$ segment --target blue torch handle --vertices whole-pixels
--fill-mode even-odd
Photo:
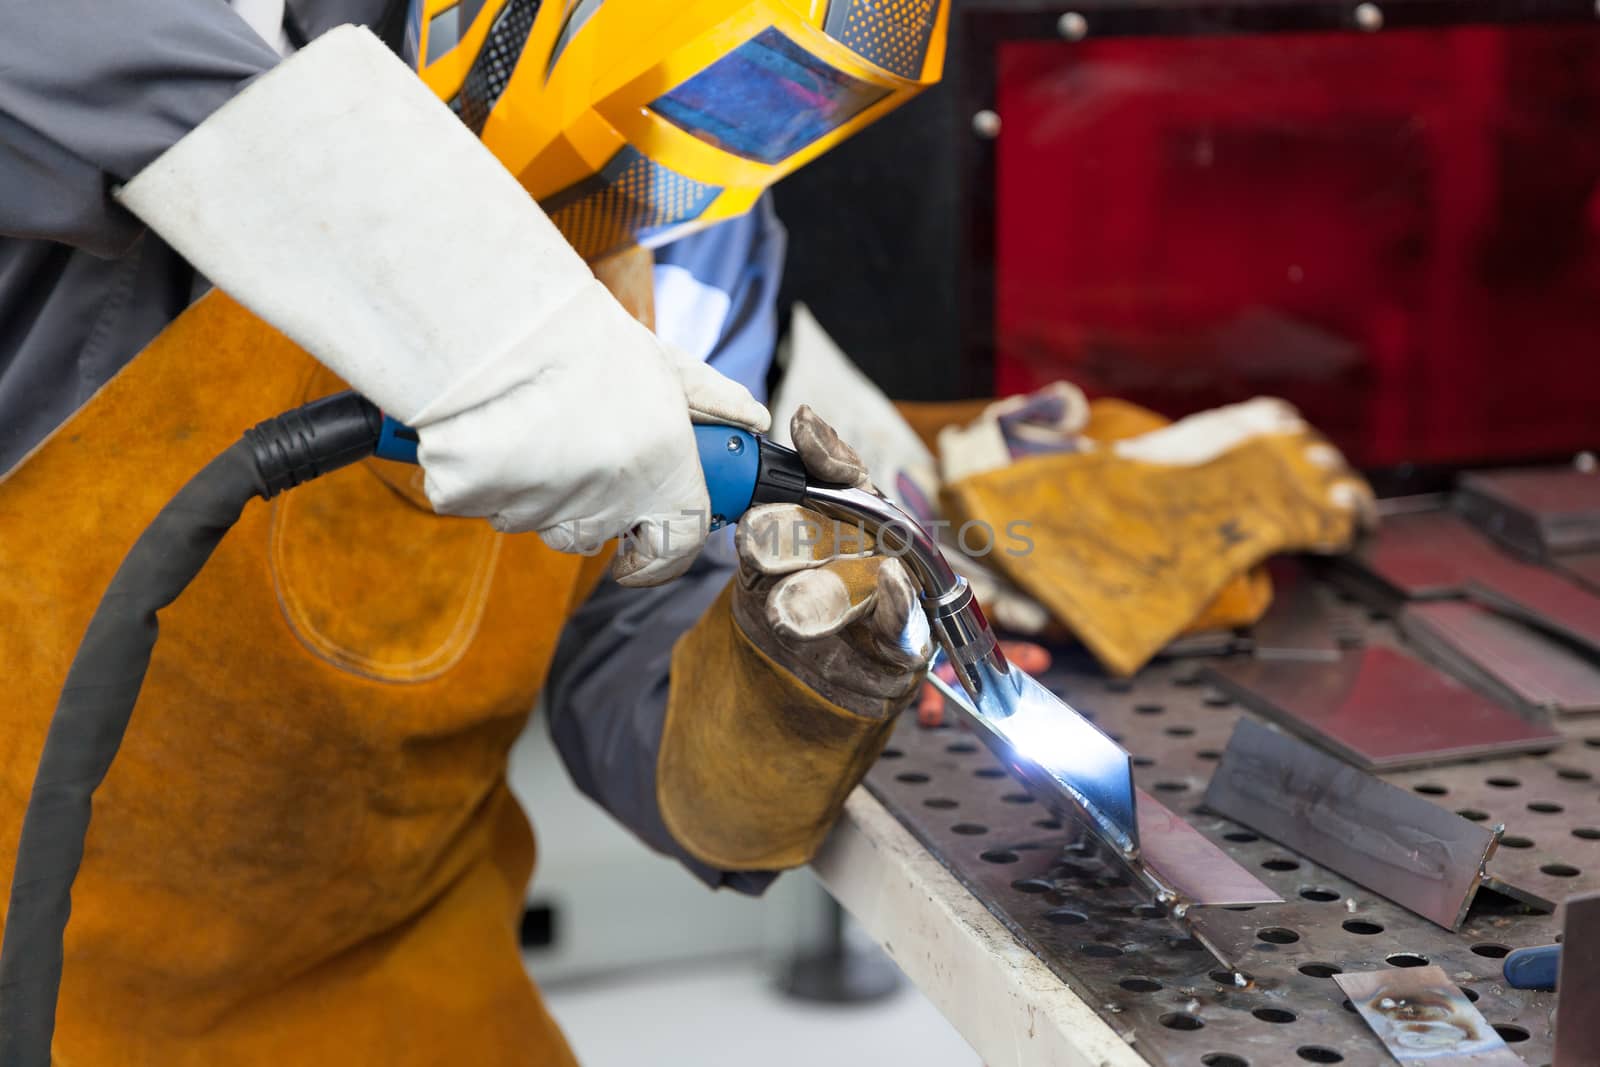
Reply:
[[[762,470],[762,451],[760,439],[745,429],[726,425],[697,425],[693,427],[710,500],[713,529],[735,522],[751,505]],[[414,430],[385,416],[375,454],[380,458],[417,464],[418,436]]]

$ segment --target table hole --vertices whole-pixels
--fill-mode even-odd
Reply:
[[[1279,857],[1266,860],[1261,864],[1263,868],[1274,871],[1290,871],[1299,869],[1301,865],[1298,861],[1286,858]]]
[[[1343,1000],[1341,1005],[1343,1009],[1352,1014],[1360,1014],[1350,999]]]
[[[1501,836],[1500,843],[1501,847],[1516,849],[1528,849],[1534,847],[1535,842],[1531,839],[1524,836],[1510,834]]]
[[[1399,968],[1427,967],[1430,963],[1429,957],[1414,953],[1395,953],[1389,955],[1385,958],[1387,963],[1391,966]]]
[[[1240,984],[1236,978],[1242,976],[1246,985],[1253,981],[1253,976],[1246,972],[1237,972],[1226,969],[1217,969],[1209,972],[1209,977],[1216,983],[1223,986],[1233,988],[1239,988]]]
[[[1159,991],[1163,988],[1160,983],[1145,977],[1135,976],[1121,979],[1118,985],[1123,989],[1131,992],[1146,993]]]
[[[1050,831],[1056,831],[1061,829],[1062,825],[1060,821],[1053,819],[1042,819],[1035,821],[1032,825],[1038,828]]]
[[[949,810],[958,807],[958,802],[952,798],[942,797],[933,797],[923,800],[924,805],[930,808],[941,810]]]
[[[1005,803],[1020,805],[1034,803],[1034,797],[1027,793],[1009,793],[1002,798]]]
[[[890,747],[883,750],[879,757],[883,759],[896,759],[904,757],[903,751]]]
[[[1132,765],[1136,767],[1150,767],[1155,764],[1155,760],[1149,757],[1141,756],[1132,756],[1131,761]]]
[[[1082,913],[1068,909],[1059,908],[1044,912],[1043,919],[1055,925],[1072,926],[1087,923],[1087,917]]]
[[[1574,828],[1571,832],[1573,836],[1585,840],[1600,840],[1600,828],[1584,826]]]
[[[1269,927],[1258,930],[1257,936],[1261,941],[1273,944],[1290,944],[1300,941],[1300,936],[1296,931],[1283,927]]]
[[[1121,745],[1124,741],[1124,737],[1119,733],[1108,731],[1106,736],[1115,743]]]
[[[1006,777],[1006,773],[1002,768],[988,767],[976,769],[973,773],[977,777],[987,779],[998,779]]]
[[[1298,1016],[1292,1011],[1278,1008],[1264,1007],[1252,1010],[1252,1015],[1260,1021],[1277,1024],[1284,1024],[1294,1022]]]
[[[918,772],[907,772],[896,775],[896,780],[908,784],[924,784],[930,781],[930,777],[926,774]]]
[[[1203,702],[1206,706],[1214,708],[1225,708],[1233,705],[1234,701],[1232,697],[1226,694],[1219,692],[1212,692],[1207,694],[1203,698]]]
[[[964,742],[956,742],[946,746],[945,752],[952,754],[970,754],[979,751],[979,746],[971,742]]]
[[[998,864],[1008,864],[1017,862],[1020,858],[1015,852],[1007,849],[992,849],[981,853],[980,858],[987,862]]]
[[[1574,768],[1557,768],[1557,776],[1563,779],[1575,781],[1587,781],[1593,778],[1592,772]]]
[[[988,828],[984,825],[972,823],[958,823],[951,827],[952,832],[963,835],[970,836],[982,835],[988,832]]]
[[[1158,715],[1165,712],[1165,705],[1158,703],[1141,703],[1135,705],[1134,710],[1137,714],[1144,715]]]
[[[1564,809],[1562,805],[1551,802],[1532,802],[1526,805],[1528,810],[1535,813],[1548,814],[1561,813]]]
[[[1486,784],[1494,788],[1501,789],[1512,789],[1520,787],[1522,783],[1519,779],[1513,777],[1501,776],[1497,776],[1486,779]]]
[[[1367,920],[1352,919],[1342,922],[1342,928],[1352,934],[1367,936],[1374,935],[1383,932],[1384,928],[1381,924]]]
[[[1600,748],[1600,736],[1592,736],[1585,739],[1584,743],[1587,747],[1596,748]]]
[[[1330,978],[1335,975],[1343,973],[1343,969],[1336,965],[1322,962],[1311,962],[1301,965],[1298,969],[1300,973],[1309,977],[1320,978]]]
[[[1165,1028],[1181,1031],[1196,1031],[1202,1029],[1204,1025],[1203,1021],[1196,1017],[1182,1012],[1169,1012],[1161,1016],[1159,1021]]]
[[[1554,877],[1575,877],[1581,874],[1580,868],[1564,863],[1556,862],[1542,865],[1540,869],[1544,874]]]
[[[1445,786],[1434,783],[1422,783],[1413,787],[1415,792],[1425,795],[1434,796],[1443,796],[1448,794],[1448,790]]]
[[[1234,831],[1223,835],[1225,840],[1237,843],[1252,843],[1260,840],[1259,836],[1253,833],[1246,831]]]
[[[1511,951],[1510,947],[1503,944],[1493,943],[1479,943],[1471,946],[1471,952],[1482,957],[1498,959],[1506,957]]]
[[[1222,907],[1225,910],[1240,912],[1255,911],[1255,905],[1227,905]]]
[[[1330,1064],[1343,1062],[1344,1056],[1337,1051],[1323,1046],[1308,1045],[1297,1048],[1296,1053],[1302,1060],[1320,1064]]]
[[[1164,732],[1166,735],[1174,737],[1189,737],[1194,735],[1196,731],[1193,727],[1182,725],[1176,725],[1165,728]]]
[[[1467,808],[1457,810],[1456,814],[1463,818],[1476,822],[1481,822],[1486,821],[1490,818],[1489,814],[1480,810]]]
[[[1173,685],[1179,687],[1188,688],[1200,685],[1202,680],[1200,673],[1194,672],[1189,672],[1175,676],[1172,680]]]
[[[1158,919],[1165,918],[1167,913],[1165,908],[1154,904],[1140,904],[1133,906],[1130,910],[1133,915],[1142,919]]]
[[[1299,895],[1304,899],[1317,902],[1331,902],[1341,899],[1341,894],[1333,890],[1321,887],[1310,886],[1299,889]]]
[[[1133,682],[1128,679],[1110,679],[1105,682],[1105,687],[1109,692],[1118,693],[1126,693],[1132,691],[1133,687]]]
[[[1103,959],[1116,958],[1123,955],[1123,951],[1115,946],[1102,943],[1090,943],[1079,946],[1079,951],[1082,955],[1092,958]]]
[[[1189,787],[1188,782],[1170,780],[1156,782],[1153,788],[1157,791],[1162,792],[1180,792],[1187,791]]]
[[[1460,987],[1462,992],[1470,1002],[1476,1003],[1480,998],[1480,994],[1470,988],[1464,987]]]
[[[1522,1027],[1511,1024],[1491,1024],[1493,1028],[1506,1043],[1518,1043],[1528,1040],[1530,1036],[1529,1031]]]
[[[1013,889],[1028,894],[1040,894],[1050,892],[1055,888],[1053,884],[1047,880],[1036,878],[1015,880],[1011,884]]]
[[[1201,760],[1206,761],[1218,761],[1223,757],[1220,751],[1212,749],[1203,749],[1196,752],[1196,757]]]
[[[1204,1056],[1201,1061],[1204,1067],[1249,1067],[1249,1061],[1242,1057],[1228,1053],[1214,1052]]]

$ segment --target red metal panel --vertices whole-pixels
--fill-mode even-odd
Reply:
[[[1123,395],[1174,415],[1263,393],[1288,397],[1361,464],[1541,455],[1594,446],[1600,436],[1600,52],[1600,29],[1563,26],[1321,34],[1005,43],[999,52],[996,218],[997,386],[1008,393],[1067,376],[1097,394]]]

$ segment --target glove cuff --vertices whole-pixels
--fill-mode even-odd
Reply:
[[[394,416],[410,423],[452,388],[511,352],[589,285],[593,274],[519,183],[410,70],[367,30],[344,26],[328,33],[256,80],[137,175],[117,193],[119,200],[218,286],[281,331]],[[452,397],[457,411],[471,406],[470,398]],[[539,370],[534,352],[524,376]]]
[[[880,754],[897,719],[868,719],[827,701],[755,646],[733,621],[731,585],[674,648],[667,715],[658,762],[657,797],[664,823],[677,841],[697,859],[724,870],[770,870],[796,866],[809,861],[842,809],[846,798]]]

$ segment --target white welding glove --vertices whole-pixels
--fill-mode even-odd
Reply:
[[[426,494],[440,513],[487,517],[502,531],[536,530],[558,551],[591,552],[627,531],[614,571],[623,584],[655,584],[685,571],[706,537],[709,507],[690,418],[766,430],[769,415],[742,386],[664,346],[616,302],[517,181],[371,32],[346,26],[329,32],[254,82],[120,189],[119,200],[223,290],[279,329],[394,417],[418,430]]]

